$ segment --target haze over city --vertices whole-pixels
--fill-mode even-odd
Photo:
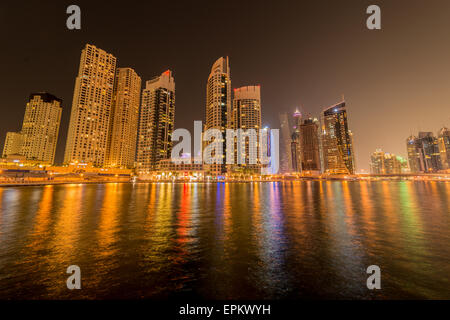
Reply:
[[[381,1],[382,29],[374,31],[365,27],[367,1],[296,3],[233,2],[224,4],[213,2],[150,4],[130,1],[120,4],[79,2],[82,12],[82,29],[70,32],[65,26],[65,10],[69,3],[65,1],[57,4],[43,3],[36,4],[8,3],[0,14],[0,34],[5,44],[0,55],[5,64],[0,89],[2,97],[1,137],[2,144],[6,132],[19,130],[28,96],[32,92],[48,91],[63,99],[62,119],[56,161],[62,163],[75,79],[79,64],[80,51],[86,43],[92,43],[118,57],[120,66],[129,66],[135,69],[144,81],[171,69],[177,84],[177,102],[175,128],[192,128],[194,120],[204,120],[205,86],[212,63],[220,56],[230,56],[232,87],[261,84],[263,125],[279,128],[278,113],[292,112],[298,107],[302,113],[318,117],[323,108],[339,102],[345,94],[350,128],[354,134],[357,170],[369,169],[370,154],[378,148],[406,157],[406,138],[420,130],[436,132],[443,126],[450,126],[449,99],[450,74],[447,69],[450,44],[444,41],[450,23],[446,14],[450,6],[447,1],[431,1],[425,8],[422,1],[410,1],[406,4]]]

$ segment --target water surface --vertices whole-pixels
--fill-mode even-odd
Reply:
[[[28,187],[0,188],[0,299],[81,299],[132,298],[279,299],[328,298],[347,299],[450,298],[450,183],[442,182],[380,181],[376,182],[310,181],[306,182],[226,183],[208,184],[194,183],[63,185]],[[382,273],[382,290],[371,291],[366,288],[366,268],[371,265],[379,265]],[[71,265],[79,265],[82,276],[82,290],[69,291],[66,286],[66,268]]]

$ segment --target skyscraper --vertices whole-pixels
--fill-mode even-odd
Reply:
[[[319,124],[317,119],[308,118],[304,120],[300,127],[300,147],[301,155],[300,153],[302,171],[320,171],[320,165],[319,142]]]
[[[354,153],[351,135],[350,135],[349,130],[345,100],[324,110],[322,116],[322,128],[324,167],[324,172],[332,174],[354,174]]]
[[[289,125],[289,121],[287,113],[279,113],[280,129],[280,173],[287,173],[292,171],[292,164],[291,141],[291,126]]]
[[[260,86],[246,86],[234,90],[234,97],[232,111],[231,128],[236,130],[239,129],[246,131],[250,129],[254,129],[259,141],[259,131],[261,128],[261,103]],[[259,142],[256,150],[250,149],[248,143],[245,144],[245,168],[256,170],[260,169],[259,160]],[[250,158],[256,159],[258,163],[253,165],[250,164]],[[235,165],[237,162],[237,157],[235,157]],[[235,145],[235,153],[238,151]]]
[[[422,149],[422,145],[420,139],[412,135],[406,139],[407,146],[407,150],[408,162],[411,174],[412,173],[418,173],[423,172],[425,171],[425,167]]]
[[[138,126],[141,85],[141,79],[133,69],[129,68],[117,68],[115,80],[111,121],[111,126],[108,151],[106,166],[131,168],[134,167],[136,148]]]
[[[294,124],[293,128],[293,132],[291,136],[292,141],[291,144],[291,150],[292,166],[293,172],[302,172],[302,161],[301,157],[302,153],[301,146],[302,148],[301,141],[301,135],[300,128],[302,119],[302,115],[297,108],[293,115],[293,120]]]
[[[445,171],[450,169],[450,131],[449,129],[444,127],[439,131],[438,140],[441,161],[442,163],[442,167]]]
[[[442,163],[441,161],[438,140],[433,134],[432,132],[419,132],[419,139],[421,143],[425,167],[425,172],[436,172],[442,169]]]
[[[34,93],[29,96],[29,101],[26,105],[25,113],[21,132],[8,132],[6,140],[3,155],[19,154],[23,156],[28,160],[42,161],[43,163],[50,164],[54,163],[55,154],[59,131],[62,111],[62,100],[48,93]]]
[[[206,95],[205,130],[212,129],[217,129],[221,131],[223,136],[225,137],[225,132],[227,128],[230,128],[232,119],[231,114],[231,81],[229,59],[228,57],[221,57],[213,64],[207,83]],[[206,166],[207,170],[214,175],[220,175],[226,172],[225,160],[226,152],[226,143],[224,138],[223,140],[223,164],[214,164]]]
[[[139,174],[146,174],[156,169],[159,161],[170,158],[173,144],[171,137],[174,129],[175,107],[175,83],[171,71],[167,70],[160,75],[146,82],[146,86],[142,93],[141,109],[139,119],[139,129],[137,153],[137,169]]]
[[[90,163],[97,166],[103,166],[106,160],[109,134],[111,119],[114,81],[116,69],[116,58],[112,55],[103,50],[98,48],[93,45],[87,44],[81,54],[79,69],[75,84],[71,114],[65,153],[64,162],[69,163],[75,162],[82,163]]]

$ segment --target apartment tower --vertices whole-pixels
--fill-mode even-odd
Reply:
[[[141,79],[132,68],[117,68],[116,73],[114,89],[112,114],[111,119],[111,126],[108,150],[108,155],[106,165],[110,167],[129,168],[134,167],[136,149],[139,115],[139,111],[141,88]]]
[[[104,166],[107,158],[107,149],[109,144],[112,109],[114,85],[117,61],[115,57],[103,50],[98,48],[93,45],[87,44],[81,54],[79,69],[75,84],[69,127],[64,160],[65,163],[88,163],[97,166]]]
[[[205,115],[206,119],[205,124],[205,130],[212,129],[217,129],[222,132],[223,138],[225,135],[226,129],[231,127],[231,83],[229,59],[228,57],[220,57],[213,65],[207,82],[206,99],[206,110]],[[222,160],[223,164],[213,164],[206,167],[209,172],[214,175],[221,175],[226,173],[225,158],[226,160],[226,143],[224,138],[223,140],[223,151]]]
[[[142,93],[142,97],[141,110],[139,118],[139,130],[137,152],[137,170],[140,175],[145,175],[157,169],[158,161],[171,158],[172,144],[172,135],[174,128],[175,106],[175,82],[171,71],[168,70],[160,75],[146,82],[146,86]]]

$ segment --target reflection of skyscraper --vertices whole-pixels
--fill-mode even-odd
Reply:
[[[322,115],[323,119],[323,146],[324,168],[325,172],[333,174],[354,174],[354,160],[352,140],[348,127],[347,112],[345,102],[341,102],[324,110]]]
[[[439,148],[441,161],[442,163],[442,167],[445,171],[450,169],[450,130],[446,128],[442,128],[439,132],[438,141]]]
[[[300,144],[301,156],[300,154],[301,161],[302,171],[320,171],[319,139],[319,128],[318,119],[309,119],[305,119],[300,126]]]
[[[114,167],[125,167],[130,168],[134,166],[136,149],[136,145],[138,125],[140,96],[141,84],[141,79],[133,69],[129,68],[118,68],[116,74],[114,90],[113,106],[112,121],[110,133],[109,146],[107,165]]]
[[[261,105],[260,86],[246,86],[234,90],[234,97],[232,111],[231,129],[241,129],[245,131],[250,129],[254,129],[259,141],[259,131],[261,128]],[[245,167],[256,170],[260,169],[260,165],[250,165],[250,156],[258,162],[259,156],[259,142],[256,150],[249,148],[249,144],[245,143]],[[235,146],[235,152],[237,152],[236,148]]]
[[[225,136],[225,130],[231,126],[231,82],[229,61],[228,57],[220,57],[213,65],[207,83],[206,97],[205,130],[212,129],[217,129],[221,131],[223,136]],[[223,164],[213,164],[207,166],[209,172],[215,175],[225,174],[226,170],[225,162],[226,144],[225,139],[223,139]]]
[[[20,133],[8,132],[4,150],[4,156],[15,154],[23,155],[27,159],[41,161],[48,164],[53,164],[55,155],[59,131],[62,110],[61,106],[62,100],[48,93],[35,93],[30,95],[30,99],[26,106],[22,129]]]
[[[173,143],[171,138],[174,128],[175,104],[175,83],[171,71],[167,70],[159,76],[152,79],[146,82],[146,86],[142,93],[142,100],[139,121],[139,128],[137,152],[137,169],[139,174],[145,174],[156,169],[158,161],[170,158]]]
[[[280,127],[280,173],[286,173],[291,172],[292,168],[292,164],[291,141],[291,125],[290,127],[287,113],[279,113]]]
[[[116,58],[112,55],[92,45],[87,44],[82,51],[78,75],[76,79],[68,134],[64,160],[66,163],[75,162],[91,163],[98,166],[103,166],[106,159],[110,125],[114,82],[116,67]]]

